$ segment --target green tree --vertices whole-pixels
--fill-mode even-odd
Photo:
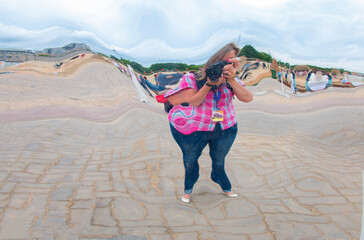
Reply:
[[[272,62],[272,58],[271,55],[264,52],[259,52],[260,57],[261,56],[260,60],[261,59],[266,62]]]
[[[245,45],[241,50],[239,54],[237,55],[240,56],[246,56],[248,58],[252,58],[261,59],[261,55],[259,53],[253,46],[249,45]]]
[[[188,69],[194,71],[196,71],[203,67],[203,65],[197,65],[191,64],[193,65],[188,65]]]
[[[116,59],[118,58],[112,55],[110,55],[110,59],[111,58],[118,61],[120,59]]]
[[[130,65],[133,69],[142,73],[145,73],[143,72],[147,70],[140,64],[136,62],[132,61],[131,60]]]
[[[183,63],[156,63],[151,65],[150,70],[155,71],[153,72],[161,71],[163,69],[167,70],[171,70],[173,71],[177,69],[179,70],[177,71],[185,71],[188,67],[188,65]]]

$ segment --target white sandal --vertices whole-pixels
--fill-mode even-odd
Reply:
[[[185,198],[184,195],[183,195],[181,199],[184,203],[189,203],[190,201],[190,196],[189,198]]]
[[[222,192],[225,196],[230,197],[238,197],[239,195],[235,193],[231,192]]]

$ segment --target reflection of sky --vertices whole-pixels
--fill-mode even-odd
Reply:
[[[0,48],[21,48],[38,50],[49,47],[60,47],[72,42],[83,42],[89,45],[93,50],[111,54],[116,50],[118,54],[113,54],[134,60],[146,66],[156,62],[180,62],[201,64],[219,48],[230,41],[237,42],[240,36],[239,45],[251,44],[259,51],[270,52],[276,59],[293,64],[311,64],[321,66],[344,67],[350,70],[364,72],[364,16],[361,12],[364,6],[364,2],[357,0],[342,1],[286,0],[271,1],[267,0],[233,0],[225,1],[215,0],[187,1],[167,0],[101,0],[65,0],[59,1],[37,0],[0,0]]]

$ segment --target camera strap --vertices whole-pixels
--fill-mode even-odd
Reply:
[[[214,100],[213,104],[212,119],[213,122],[222,122],[224,120],[224,116],[223,111],[220,111],[218,107],[218,100],[220,99],[221,95],[221,91],[213,90]]]
[[[221,91],[219,91],[213,90],[213,94],[215,102],[214,100],[214,108],[217,110],[219,110],[218,105],[218,103],[217,105],[219,98],[220,100],[221,95]]]

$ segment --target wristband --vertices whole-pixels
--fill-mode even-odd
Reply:
[[[214,86],[207,82],[204,84],[207,85],[208,87],[212,87]]]

